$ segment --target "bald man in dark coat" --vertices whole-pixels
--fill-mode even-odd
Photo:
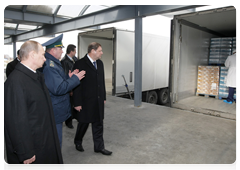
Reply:
[[[51,100],[48,90],[44,82],[43,74],[37,71],[36,70],[42,66],[45,60],[44,51],[41,45],[34,41],[27,41],[22,46],[20,51],[21,61],[15,68],[4,84],[4,130],[6,149],[7,163],[12,164],[27,164],[31,163],[38,164],[56,164],[63,163],[61,151],[57,134],[53,111]],[[21,50],[26,52],[21,53]]]

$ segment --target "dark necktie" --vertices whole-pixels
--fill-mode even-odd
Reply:
[[[93,62],[95,68],[97,69],[96,61]]]

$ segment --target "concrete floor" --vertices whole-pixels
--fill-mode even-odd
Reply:
[[[179,103],[186,104],[193,106],[199,107],[203,107],[207,109],[214,110],[216,110],[224,112],[228,112],[228,113],[236,115],[236,105],[235,101],[233,104],[228,104],[223,102],[224,99],[221,100],[213,98],[207,98],[203,96],[194,96],[184,99],[180,100]]]
[[[205,114],[209,114],[225,118],[236,120],[236,105],[235,101],[233,104],[228,104],[223,102],[224,99],[221,100],[210,97],[198,96],[193,96],[186,98],[174,103],[174,107],[183,109],[188,110],[193,110],[196,112],[204,113]]]
[[[158,170],[238,170],[238,122],[233,120],[225,119],[162,106],[143,103],[141,108],[137,108],[133,107],[133,101],[126,99],[119,98],[111,96],[107,96],[107,102],[105,107],[104,134],[105,148],[114,152],[111,156],[106,156],[93,152],[93,144],[91,130],[90,126],[83,140],[84,152],[78,152],[75,148],[73,141],[77,125],[77,121],[73,120],[74,129],[68,129],[64,124],[63,131],[63,144],[62,153],[66,170]]]

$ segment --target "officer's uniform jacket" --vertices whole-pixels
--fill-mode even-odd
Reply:
[[[58,60],[50,54],[46,52],[45,55],[46,59],[45,63],[43,67],[43,72],[45,79],[45,83],[49,91],[52,102],[53,108],[56,124],[62,123],[63,122],[68,119],[71,115],[71,106],[70,101],[69,92],[78,85],[81,83],[76,75],[73,75],[70,79],[69,76],[65,74],[60,61]]]

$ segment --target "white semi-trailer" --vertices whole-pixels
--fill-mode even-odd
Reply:
[[[92,42],[97,42],[101,44],[103,49],[103,54],[101,59],[104,63],[106,88],[107,92],[115,96],[120,96],[125,94],[129,95],[128,91],[125,85],[127,84],[130,92],[131,96],[134,96],[134,32],[130,31],[117,29],[112,27],[113,28],[108,28],[85,32],[78,35],[78,55],[80,59],[87,53],[87,49],[88,45]],[[167,37],[143,33],[142,64],[142,85],[143,101],[153,103],[166,104],[168,101],[169,94],[168,96],[169,63],[170,39]],[[126,81],[125,84],[124,77]]]

